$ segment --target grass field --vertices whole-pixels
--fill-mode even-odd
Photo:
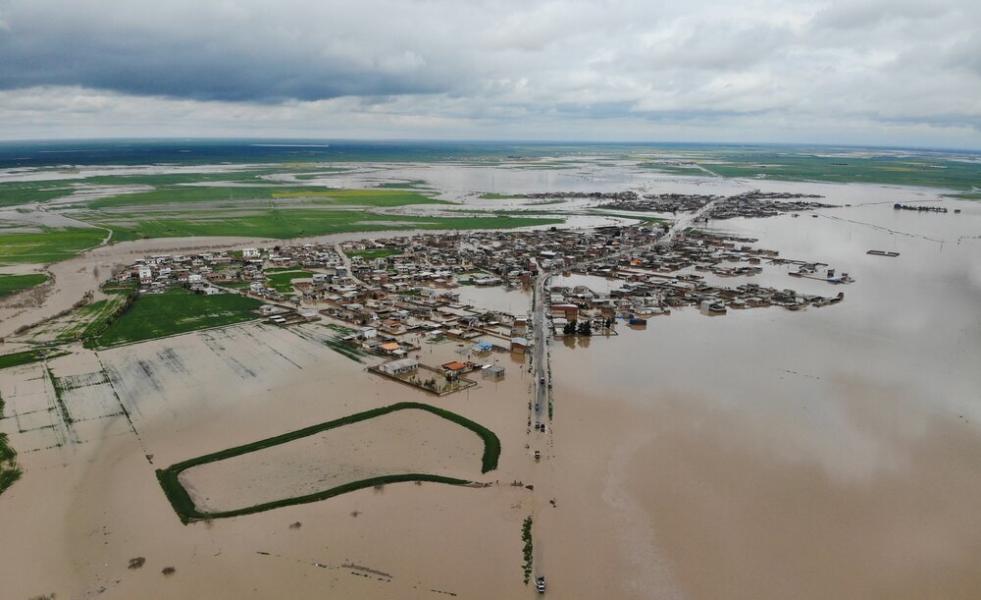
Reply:
[[[38,273],[20,275],[0,275],[0,298],[14,294],[23,290],[28,289],[46,282],[49,278],[48,274]]]
[[[276,436],[187,460],[156,471],[158,479],[167,497],[183,523],[199,520],[240,516],[297,504],[315,502],[353,491],[390,483],[413,481],[426,481],[458,485],[467,485],[468,481],[431,474],[392,474],[353,482],[304,496],[289,498],[234,510],[218,512],[201,512],[194,503],[189,494],[179,480],[180,473],[192,467],[228,459],[293,441],[331,429],[377,417],[397,411],[410,409],[426,411],[451,421],[476,433],[484,442],[481,473],[485,473],[497,468],[501,448],[499,438],[487,428],[458,414],[426,404],[411,402],[403,402],[358,413]]]
[[[254,311],[262,304],[257,300],[234,294],[221,294],[210,296],[195,294],[179,287],[160,294],[140,296],[103,331],[92,339],[92,346],[103,347],[152,339],[208,328],[243,322],[256,318]]]
[[[508,194],[492,193],[489,192],[480,194],[479,198],[486,200],[497,200],[518,199],[526,197],[521,195],[512,194]]]
[[[414,204],[439,204],[444,203],[415,191],[395,189],[328,189],[321,187],[305,187],[268,184],[261,186],[166,186],[147,192],[118,195],[91,201],[86,205],[91,209],[100,209],[124,207],[144,207],[174,204],[189,204],[211,202],[241,202],[257,201],[257,204],[277,200],[305,200],[320,204],[327,204],[384,207],[400,206]]]
[[[65,260],[87,249],[97,246],[107,235],[106,231],[96,228],[70,228],[68,229],[45,229],[39,232],[25,233],[0,233],[0,264],[19,264],[28,263],[47,264]]]
[[[291,294],[293,290],[292,280],[310,278],[314,275],[312,272],[301,270],[290,270],[286,271],[281,271],[271,272],[267,271],[267,286],[283,294]]]
[[[963,192],[961,193],[953,194],[949,195],[950,197],[963,200],[981,200],[981,192]]]
[[[93,340],[108,328],[111,321],[123,310],[128,299],[128,294],[133,290],[127,290],[122,292],[113,294],[107,299],[96,301],[79,308],[74,315],[69,325],[59,332],[56,339],[60,342],[69,342],[83,339],[89,347],[94,344]],[[107,291],[104,287],[103,291]]]
[[[419,229],[498,229],[563,223],[560,218],[520,218],[503,215],[468,217],[385,216],[349,210],[287,209],[270,209],[246,214],[230,214],[222,212],[203,213],[196,216],[180,213],[116,215],[112,220],[104,220],[99,223],[114,230],[113,240],[122,241],[150,238],[204,236],[240,236],[284,239],[350,232]]]
[[[0,355],[0,369],[38,362],[44,359],[47,354],[45,350],[37,349],[33,349],[14,353]]]
[[[0,183],[0,207],[11,207],[38,202],[44,202],[58,197],[70,195],[73,190],[69,183],[62,181],[44,181],[40,182],[14,182]]]
[[[981,164],[945,158],[941,155],[906,156],[899,154],[862,154],[843,152],[814,152],[789,150],[783,151],[763,149],[724,149],[717,151],[693,152],[689,160],[723,177],[762,178],[790,181],[815,181],[845,183],[868,183],[894,185],[931,187],[966,191],[981,187]],[[672,173],[698,175],[705,174],[693,167],[646,162],[642,166]]]
[[[22,473],[17,463],[16,459],[17,453],[9,444],[7,433],[0,433],[0,495],[14,483],[19,479]],[[1,396],[0,399],[0,419],[3,419],[5,405]]]

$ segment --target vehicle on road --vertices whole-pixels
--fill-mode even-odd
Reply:
[[[540,378],[540,384],[544,385],[546,382],[546,380],[544,376],[543,376],[541,377]]]
[[[537,462],[538,461],[541,459],[541,454],[540,450],[535,450],[534,453],[534,458]]]
[[[539,594],[544,594],[546,589],[546,581],[544,576],[538,576],[536,579],[536,588]]]

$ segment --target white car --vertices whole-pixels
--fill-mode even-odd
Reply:
[[[539,594],[544,594],[546,589],[546,582],[544,576],[538,576],[536,579],[536,588]]]

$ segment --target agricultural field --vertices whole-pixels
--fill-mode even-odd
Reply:
[[[97,228],[67,228],[65,229],[45,229],[35,232],[12,232],[0,233],[0,265],[21,264],[48,264],[68,259],[81,252],[99,245],[108,232]]]
[[[735,178],[760,178],[790,181],[816,181],[840,183],[862,183],[928,187],[969,191],[981,186],[981,164],[929,154],[910,156],[900,153],[887,153],[832,151],[810,152],[804,151],[755,149],[721,150],[716,151],[688,152],[689,161],[671,159],[665,162],[643,162],[639,166],[682,175],[704,175],[703,168],[722,177]]]
[[[140,296],[100,333],[91,338],[91,344],[96,347],[106,347],[169,336],[197,330],[233,324],[256,319],[255,311],[262,304],[257,300],[234,294],[221,294],[209,296],[196,294],[180,288],[175,288],[164,293]]]
[[[261,186],[225,186],[215,185],[203,186],[181,185],[163,187],[146,192],[117,195],[88,202],[87,207],[95,210],[122,207],[145,207],[176,204],[213,203],[244,203],[248,205],[264,201],[266,205],[275,200],[304,201],[319,204],[388,207],[416,204],[441,204],[441,202],[415,191],[395,189],[328,189],[321,187],[303,187],[268,184]]]
[[[8,296],[44,283],[49,280],[49,276],[42,273],[30,273],[32,274],[14,275],[0,275],[0,298]]]
[[[556,224],[563,222],[561,218],[521,218],[504,215],[469,217],[427,217],[404,215],[378,215],[361,211],[299,208],[250,211],[246,214],[229,211],[175,212],[163,213],[104,215],[98,223],[114,231],[113,239],[117,241],[156,238],[200,236],[242,236],[284,239],[350,232],[423,229],[445,229],[450,230],[508,228]]]
[[[308,279],[313,276],[313,272],[302,270],[286,270],[282,271],[276,270],[267,270],[267,286],[283,294],[291,294],[293,290],[292,280],[296,279]]]
[[[169,500],[183,522],[244,515],[296,504],[314,502],[361,489],[408,481],[421,481],[460,485],[470,483],[466,479],[426,473],[419,470],[435,467],[450,470],[452,474],[477,473],[476,462],[481,462],[480,474],[496,469],[500,452],[500,441],[493,432],[479,424],[447,410],[416,402],[400,402],[181,462],[157,471],[157,476]],[[333,457],[327,463],[315,457],[324,455]],[[439,440],[430,445],[424,440]]]
[[[356,257],[360,257],[366,260],[372,260],[380,258],[385,258],[401,254],[401,252],[395,249],[389,248],[372,248],[370,249],[360,250],[349,252],[348,255],[353,258]]]
[[[8,368],[42,361],[48,356],[48,351],[41,349],[33,349],[24,351],[0,355],[0,369]]]
[[[0,208],[12,207],[39,202],[45,202],[54,198],[70,195],[73,190],[69,183],[61,181],[44,181],[40,182],[10,182],[0,183]]]
[[[16,461],[17,453],[10,445],[8,435],[0,431],[0,495],[22,476],[22,472]],[[0,419],[4,418],[4,411],[5,405],[1,396],[0,398]]]

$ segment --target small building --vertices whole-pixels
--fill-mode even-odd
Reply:
[[[521,337],[513,337],[510,341],[510,348],[511,352],[515,352],[521,354],[525,353],[529,347],[529,343],[527,338]]]
[[[386,354],[394,354],[398,353],[401,349],[400,343],[393,341],[381,343],[378,347],[379,350]]]
[[[260,254],[259,248],[244,248],[242,251],[242,255],[243,259],[254,259],[259,258]]]
[[[493,365],[484,368],[482,374],[484,379],[488,379],[498,381],[504,379],[505,373],[505,369],[503,366]]]
[[[376,338],[378,334],[377,329],[373,327],[362,327],[359,333],[359,336],[361,339],[368,340]]]
[[[400,376],[418,371],[418,361],[413,358],[402,358],[379,365],[378,370],[386,374],[393,376]]]
[[[459,361],[452,361],[441,365],[442,369],[450,373],[458,375],[459,374],[470,369],[470,365],[466,363]]]

